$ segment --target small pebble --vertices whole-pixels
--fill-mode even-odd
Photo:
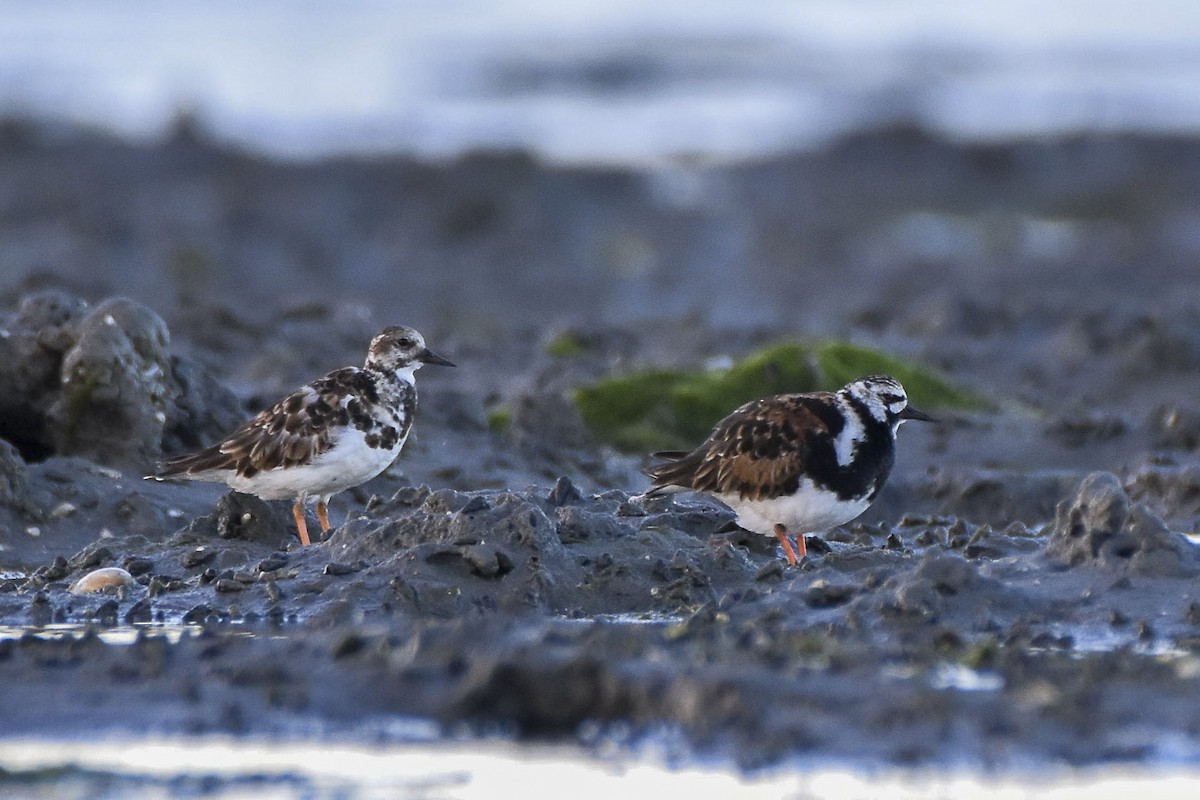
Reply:
[[[782,576],[784,571],[783,562],[777,559],[773,559],[759,569],[754,576],[754,581],[761,581],[770,578],[777,578]]]
[[[216,550],[207,550],[204,548],[197,548],[182,556],[182,565],[186,568],[191,568],[202,565],[213,559],[216,554]]]
[[[71,503],[64,501],[55,507],[50,513],[50,519],[57,520],[73,515],[78,511],[77,507]]]

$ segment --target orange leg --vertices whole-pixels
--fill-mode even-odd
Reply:
[[[327,513],[327,505],[325,501],[321,499],[316,506],[316,512],[323,532],[328,532],[331,526],[330,526]]]
[[[302,545],[308,546],[310,543],[304,512],[304,507],[303,500],[297,500],[292,509],[294,518]]]
[[[798,537],[796,542],[798,553],[794,550],[791,542],[788,536],[787,528],[781,524],[774,524],[774,530],[775,534],[783,547],[789,562],[789,566],[795,566],[799,559],[806,557],[806,546],[803,534]]]

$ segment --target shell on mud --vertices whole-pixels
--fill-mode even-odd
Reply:
[[[71,584],[68,590],[72,595],[88,594],[104,592],[123,592],[134,585],[135,581],[131,573],[124,569],[116,567],[106,567],[93,570],[80,577]]]

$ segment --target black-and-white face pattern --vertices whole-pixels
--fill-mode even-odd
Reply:
[[[384,329],[371,340],[366,363],[367,368],[391,373],[416,370],[423,364],[433,364],[453,366],[452,362],[429,350],[422,335],[414,329],[403,326],[391,326]]]
[[[372,339],[369,347],[367,365],[380,369],[390,371],[403,368],[417,361],[417,357],[425,348],[425,342],[421,334],[415,330],[404,326],[391,326],[383,330]]]
[[[896,427],[907,418],[905,411],[909,408],[907,395],[902,385],[896,380],[888,376],[870,376],[855,381],[847,386],[844,391],[861,401],[867,408],[873,417],[892,426]]]

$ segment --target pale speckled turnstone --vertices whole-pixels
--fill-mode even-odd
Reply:
[[[792,566],[807,553],[803,534],[822,531],[854,519],[869,507],[887,478],[894,463],[896,432],[901,423],[911,419],[931,421],[931,417],[908,404],[907,394],[899,382],[885,375],[858,379],[834,393],[787,394],[752,401],[740,407],[718,423],[706,441],[692,451],[675,451],[654,454],[665,461],[646,470],[653,483],[648,495],[681,490],[697,490],[711,494],[737,512],[737,525],[754,533],[777,536]],[[797,533],[798,556],[789,541],[788,532]]]
[[[428,350],[420,333],[406,326],[387,327],[372,339],[364,367],[340,368],[296,391],[259,414],[222,441],[206,449],[164,461],[154,479],[179,478],[223,483],[235,490],[268,500],[295,499],[292,512],[303,545],[310,543],[304,513],[305,502],[315,499],[317,516],[323,532],[329,530],[327,503],[332,495],[372,479],[389,466],[401,450],[413,422],[417,399],[413,373],[424,364],[454,366],[450,361]]]

